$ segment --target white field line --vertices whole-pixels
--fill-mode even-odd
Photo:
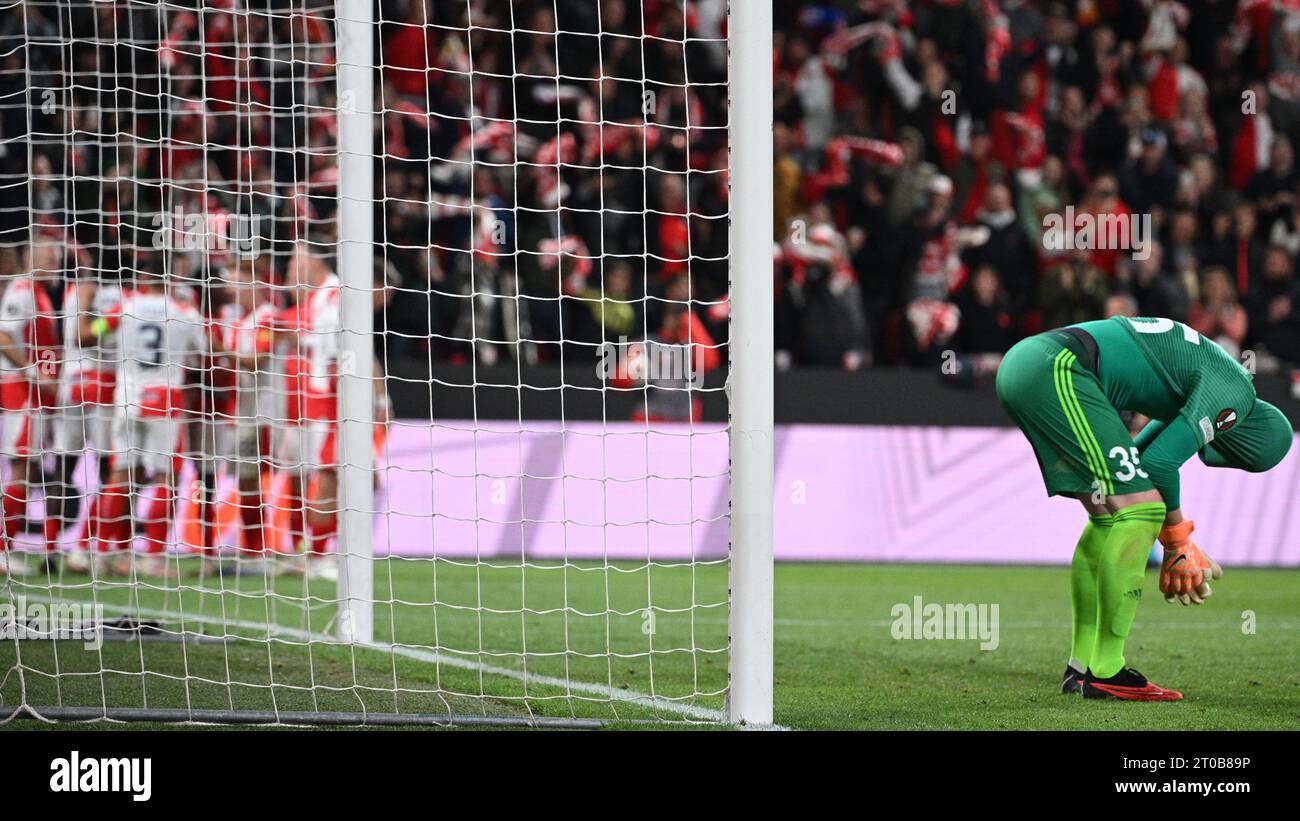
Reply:
[[[704,721],[726,723],[726,716],[722,711],[675,702],[647,694],[556,677],[531,674],[413,647],[372,642],[358,643],[357,647],[382,652],[415,660],[515,679],[522,682],[603,697],[608,699]],[[347,646],[331,637],[279,624],[234,620],[148,608],[134,608],[123,605],[102,603],[106,611],[143,617],[178,620],[221,626],[228,629],[264,630],[269,633],[305,642],[316,642]],[[26,594],[25,599],[50,603],[66,602],[70,600],[35,594]],[[788,729],[775,724],[771,729]]]

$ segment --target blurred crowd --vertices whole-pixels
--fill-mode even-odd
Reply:
[[[590,363],[600,343],[640,340],[694,348],[696,361],[715,362],[726,335],[727,237],[725,2],[713,0],[683,4],[674,0],[572,0],[500,3],[451,4],[428,0],[408,6],[382,36],[383,168],[382,236],[409,293],[396,296],[386,321],[395,345],[428,346],[433,356],[460,363],[473,357],[490,364],[509,354],[528,364],[569,357]],[[471,18],[475,28],[468,39],[460,30]]]
[[[716,368],[726,331],[727,249],[725,4],[720,0],[683,4],[675,0],[381,0],[375,34],[374,226],[387,298],[377,314],[383,355],[430,362],[598,360],[605,342],[674,345]],[[9,249],[35,231],[59,237],[69,249],[63,275],[111,278],[156,254],[171,284],[191,286],[210,312],[239,252],[269,253],[271,275],[282,282],[295,242],[306,241],[317,255],[332,257],[338,234],[338,109],[349,106],[356,93],[337,84],[332,4],[282,0],[205,0],[200,10],[140,3],[63,1],[25,4],[0,15],[0,235]],[[231,226],[250,227],[242,242],[210,241]],[[11,269],[17,253],[0,253],[0,266]],[[176,226],[159,245],[159,225]]]
[[[127,272],[148,268],[164,273],[170,286],[194,291],[211,314],[241,252],[267,256],[281,282],[296,241],[310,241],[318,254],[332,256],[337,210],[337,134],[332,23],[319,13],[290,13],[291,3],[271,0],[253,3],[264,13],[245,13],[237,0],[205,0],[203,12],[183,5],[49,0],[17,4],[0,10],[0,275],[12,275],[23,244],[53,238],[65,248],[56,280],[90,278],[114,284]],[[57,308],[64,288],[50,289]]]
[[[1293,270],[1300,243],[1300,178],[1294,150],[1300,137],[1300,2],[1273,0],[1077,0],[1050,2],[1019,0],[864,1],[816,5],[778,2],[776,73],[776,237],[778,244],[778,345],[784,362],[857,368],[866,363],[934,364],[948,355],[998,354],[1028,333],[1116,314],[1166,316],[1185,322],[1235,352],[1251,350],[1259,368],[1294,368],[1300,361],[1300,295]],[[1048,230],[1054,216],[1069,229],[1111,218],[1136,229],[1106,241],[1063,241]]]
[[[1234,350],[1252,350],[1261,368],[1300,364],[1300,297],[1293,267],[1300,247],[1300,0],[918,0],[847,0],[817,4],[775,0],[775,284],[778,366],[932,365],[948,354],[998,354],[1027,333],[1112,314],[1162,315],[1183,321]],[[723,0],[381,0],[376,38],[375,228],[390,298],[378,315],[385,353],[449,363],[593,359],[602,341],[647,340],[717,352],[727,331],[726,6]],[[170,213],[249,217],[281,277],[295,241],[328,252],[337,238],[337,113],[333,22],[325,12],[291,0],[206,0],[202,8],[71,1],[27,4],[0,17],[0,239],[14,243],[34,227],[67,241],[69,277],[117,272]],[[1045,218],[1063,214],[1134,218],[1151,228],[1140,247],[1080,248],[1045,238]],[[230,266],[229,250],[174,242],[164,263],[170,275],[201,290]]]

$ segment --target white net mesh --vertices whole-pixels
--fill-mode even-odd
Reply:
[[[4,393],[4,564],[0,651],[0,719],[26,707],[45,716],[303,722],[322,712],[350,722],[395,715],[718,720],[727,688],[728,453],[724,383],[727,319],[726,51],[723,3],[664,0],[386,0],[375,5],[373,112],[360,110],[340,80],[334,4],[317,0],[205,0],[195,2],[35,0],[6,4],[0,24],[0,376]],[[339,437],[337,383],[359,372],[339,344],[349,289],[373,297],[374,505],[340,515],[339,487],[355,477]],[[339,114],[373,115],[373,271],[340,270]],[[346,545],[373,573],[373,642],[339,642],[339,519],[360,514],[368,519],[369,544]]]

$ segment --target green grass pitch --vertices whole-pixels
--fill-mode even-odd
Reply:
[[[376,639],[398,649],[360,649],[308,640],[326,630],[334,614],[334,585],[281,578],[267,592],[261,579],[183,577],[181,590],[101,581],[92,589],[110,616],[132,609],[176,629],[227,639],[202,643],[106,642],[100,650],[86,650],[80,642],[0,641],[0,713],[20,702],[23,687],[31,705],[307,710],[572,716],[634,721],[659,718],[712,725],[726,685],[726,566],[556,564],[485,566],[445,561],[381,560],[376,572]],[[776,567],[775,706],[777,723],[797,729],[1269,729],[1300,727],[1300,596],[1300,570],[1229,570],[1207,606],[1187,608],[1162,601],[1150,571],[1127,659],[1160,684],[1184,690],[1181,703],[1086,702],[1057,692],[1069,635],[1068,570],[1062,567],[782,564]],[[993,651],[981,651],[978,640],[895,640],[890,609],[919,595],[927,603],[998,604],[999,644]],[[14,580],[11,591],[32,601],[88,599],[93,592],[86,576]]]

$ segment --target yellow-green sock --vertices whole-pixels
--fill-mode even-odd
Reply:
[[[1093,675],[1101,679],[1113,676],[1124,667],[1124,644],[1132,625],[1142,592],[1142,583],[1148,554],[1164,521],[1165,507],[1162,502],[1131,505],[1116,512],[1098,565],[1097,584],[1097,606],[1098,616],[1095,641],[1090,664]]]
[[[1076,545],[1071,564],[1070,584],[1072,609],[1072,627],[1070,664],[1081,672],[1087,669],[1090,663],[1095,643],[1098,614],[1097,579],[1099,564],[1113,521],[1113,516],[1107,515],[1090,515]]]

